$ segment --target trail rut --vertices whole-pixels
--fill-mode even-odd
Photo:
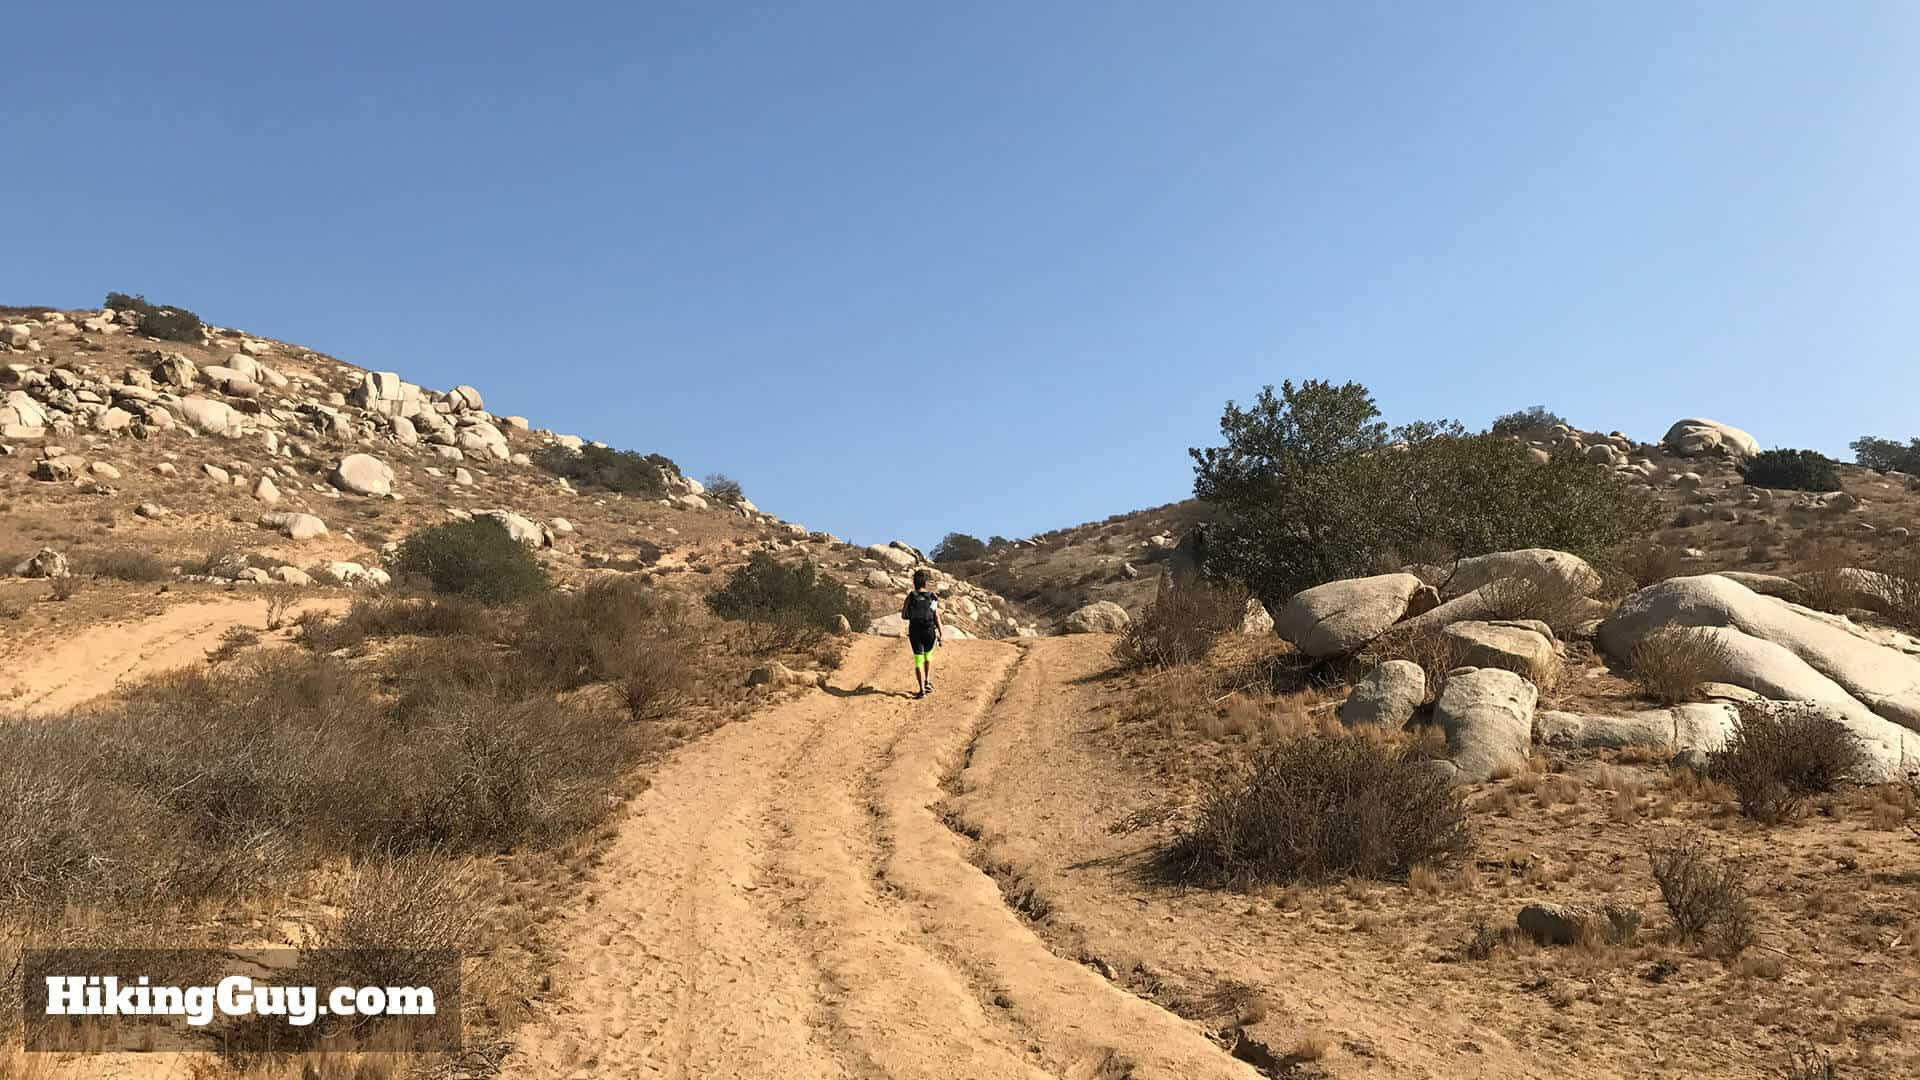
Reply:
[[[939,652],[940,691],[924,702],[909,699],[895,641],[859,641],[827,691],[806,693],[682,750],[632,805],[577,914],[566,923],[556,979],[505,1072],[514,1077],[823,1078],[1229,1078],[1252,1080],[1259,1074],[1221,1051],[1193,1025],[1109,984],[1091,969],[1051,953],[1004,903],[997,885],[968,861],[963,842],[938,817],[942,779],[954,770],[1022,652],[1004,642],[958,642]]]

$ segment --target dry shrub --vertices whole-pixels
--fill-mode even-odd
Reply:
[[[1246,612],[1250,594],[1240,587],[1198,584],[1166,590],[1135,619],[1115,643],[1113,651],[1116,659],[1126,668],[1168,667],[1194,663],[1204,658],[1221,635],[1237,629]]]
[[[503,617],[475,601],[455,597],[417,598],[383,595],[356,599],[345,615],[335,619],[316,612],[303,613],[296,621],[299,642],[321,653],[357,648],[370,639],[404,636],[441,636],[460,635],[483,636],[496,632]]]
[[[1511,576],[1492,583],[1481,595],[1491,614],[1485,617],[1502,620],[1535,620],[1547,624],[1563,642],[1576,636],[1597,618],[1593,602],[1564,578],[1549,572]]]
[[[1837,1075],[1836,1067],[1830,1056],[1822,1051],[1809,1048],[1795,1051],[1790,1059],[1784,1080],[1834,1080]]]
[[[593,682],[612,683],[633,719],[657,720],[689,701],[694,679],[689,612],[677,597],[627,577],[606,577],[594,581],[578,593],[543,597],[531,605],[514,641],[516,652],[535,677],[557,689],[571,689]]]
[[[1389,660],[1406,660],[1420,665],[1426,677],[1426,699],[1422,704],[1430,703],[1438,694],[1446,674],[1462,664],[1466,651],[1465,643],[1445,633],[1443,626],[1420,631],[1390,631],[1367,646],[1361,656],[1361,669],[1370,669]]]
[[[1735,863],[1714,857],[1699,839],[1681,839],[1648,847],[1650,868],[1678,933],[1686,941],[1706,941],[1725,954],[1738,955],[1756,940],[1753,912],[1747,898],[1744,869]]]
[[[1408,874],[1414,865],[1459,855],[1469,844],[1470,828],[1459,792],[1430,768],[1417,749],[1336,734],[1312,733],[1282,739],[1261,751],[1243,771],[1220,779],[1206,797],[1195,821],[1160,854],[1161,867],[1174,880],[1242,888],[1268,882],[1311,881],[1349,875],[1378,878]]]
[[[1873,570],[1878,572],[1878,591],[1886,609],[1886,619],[1910,634],[1920,634],[1920,546],[1903,544],[1891,548],[1871,560]]]
[[[1641,588],[1685,574],[1688,568],[1684,550],[1681,546],[1648,541],[1617,548],[1604,562],[1607,577],[1616,577],[1633,588]]]
[[[1697,689],[1702,683],[1719,679],[1732,665],[1732,655],[1724,641],[1705,627],[1663,626],[1646,635],[1631,652],[1630,665],[1634,676],[1648,696],[1665,704],[1675,704],[1694,700]]]
[[[76,572],[93,576],[132,582],[152,582],[169,580],[174,574],[171,564],[147,552],[134,549],[115,549],[75,556]]]
[[[1809,607],[1828,612],[1845,612],[1853,607],[1859,591],[1857,579],[1849,572],[1848,560],[1844,551],[1831,544],[1825,544],[1818,547],[1804,563],[1794,579],[1805,591],[1805,602]]]
[[[1841,784],[1858,781],[1868,762],[1858,738],[1845,724],[1817,706],[1794,703],[1743,703],[1726,745],[1708,756],[1708,775],[1732,788],[1744,816],[1769,824],[1795,817],[1809,796],[1834,792]]]

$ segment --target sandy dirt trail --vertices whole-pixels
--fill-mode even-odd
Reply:
[[[562,929],[563,951],[553,988],[506,1068],[515,1077],[822,1078],[1238,1078],[1259,1075],[1221,1051],[1194,1026],[1048,950],[1004,901],[996,884],[967,861],[965,842],[941,819],[939,805],[984,719],[1025,655],[1015,645],[959,641],[939,651],[939,692],[925,701],[910,700],[904,651],[895,640],[857,641],[827,692],[810,691],[683,749],[632,805],[577,914]]]
[[[104,695],[129,682],[203,661],[231,626],[265,629],[266,599],[258,597],[211,602],[179,604],[161,613],[138,621],[95,626],[53,644],[0,679],[0,709],[36,713],[59,712]],[[347,607],[346,599],[320,598],[297,604],[294,614],[308,610],[336,612]]]

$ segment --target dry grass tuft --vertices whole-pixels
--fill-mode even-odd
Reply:
[[[1700,684],[1719,678],[1731,665],[1731,654],[1723,641],[1704,627],[1665,626],[1647,635],[1632,651],[1630,661],[1633,674],[1649,697],[1665,704],[1675,704],[1694,700]]]
[[[1246,612],[1250,594],[1242,587],[1198,584],[1166,590],[1131,623],[1114,646],[1114,656],[1124,668],[1167,667],[1190,664],[1203,660],[1221,635],[1237,629]]]
[[[1161,869],[1175,880],[1230,887],[1353,876],[1382,878],[1408,874],[1415,865],[1460,855],[1469,843],[1470,829],[1460,793],[1428,767],[1419,750],[1351,736],[1318,732],[1284,739],[1262,750],[1245,769],[1218,782],[1207,796],[1196,820],[1160,854]]]
[[[1738,955],[1756,941],[1754,915],[1747,896],[1744,871],[1738,864],[1714,858],[1700,839],[1683,839],[1649,846],[1647,853],[1651,870],[1679,936],[1686,941],[1707,941],[1723,954]]]

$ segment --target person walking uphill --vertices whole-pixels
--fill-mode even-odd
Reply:
[[[912,649],[917,687],[916,698],[922,698],[933,691],[931,660],[932,651],[941,643],[944,636],[937,595],[928,588],[930,574],[924,569],[914,571],[913,590],[906,597],[901,613],[907,624],[909,642]]]

